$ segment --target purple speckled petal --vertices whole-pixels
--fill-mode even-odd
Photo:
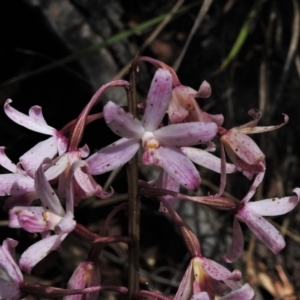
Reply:
[[[153,131],[158,128],[166,112],[169,102],[171,96],[172,88],[172,77],[170,73],[166,70],[162,69],[158,69],[155,74],[150,87],[147,98],[146,103],[146,107],[144,115],[142,119],[142,123],[146,131]]]
[[[190,299],[193,293],[193,286],[194,278],[192,270],[192,261],[191,261],[187,268],[183,277],[180,283],[180,285],[174,298],[174,300],[183,300]]]
[[[57,249],[65,238],[66,238],[67,234],[66,232],[65,234],[57,235],[53,235],[37,242],[28,248],[21,256],[19,262],[20,268],[27,273],[30,274],[33,267],[46,256],[52,251]]]
[[[88,165],[87,169],[87,173],[93,175],[105,173],[115,169],[123,165],[131,159],[140,147],[140,141],[133,139],[129,139],[123,138],[102,149],[95,153],[86,160]]]
[[[40,165],[44,159],[48,157],[52,159],[57,153],[58,152],[57,145],[57,139],[54,135],[54,137],[51,137],[44,141],[40,142],[33,147],[20,157],[20,161],[25,171],[32,169],[36,170]]]
[[[298,188],[297,188],[293,190],[297,195],[298,196],[294,196],[279,198],[275,198],[262,200],[260,201],[250,202],[246,205],[249,207],[258,214],[262,215],[263,216],[275,216],[284,214],[290,211],[295,208],[295,206],[299,203],[300,189]]]
[[[154,131],[154,135],[160,143],[164,145],[177,146],[190,146],[209,141],[214,138],[217,132],[218,128],[216,124],[211,122],[212,123],[196,122],[188,122],[190,123],[173,124],[166,126]]]
[[[223,280],[227,279],[231,280],[238,281],[241,279],[242,275],[240,271],[236,270],[232,272],[231,272],[223,266],[212,260],[202,257],[201,260],[202,266],[206,273],[211,277],[216,280]]]
[[[255,295],[255,293],[252,287],[247,283],[240,288],[240,289],[233,291],[229,293],[225,296],[220,299],[221,300],[250,300],[254,299]]]
[[[156,149],[150,149],[144,152],[143,156],[142,161],[145,165],[149,165],[153,164],[161,167],[180,184],[186,188],[193,190],[197,189],[201,181],[199,173],[191,161],[185,156],[175,147],[160,147]]]
[[[20,195],[27,192],[35,190],[34,184],[34,180],[31,177],[16,173],[17,174],[1,174],[0,177],[0,194],[1,196],[14,195]]]
[[[105,120],[110,129],[117,135],[127,138],[132,138],[136,139],[141,138],[142,134],[144,133],[144,129],[141,123],[138,119],[134,118],[132,114],[125,112],[123,108],[120,107],[110,100],[103,108],[103,112]]]
[[[223,258],[227,263],[231,263],[235,261],[241,256],[243,249],[244,245],[244,241],[243,234],[241,227],[237,219],[235,218],[234,217],[233,226],[233,231],[232,244],[230,249],[227,254],[223,256]]]
[[[258,214],[247,205],[246,205],[241,209],[240,209],[236,215],[236,217],[246,223],[247,225],[257,238],[263,242],[273,253],[278,254],[285,246],[285,242],[279,231],[265,219],[260,215]]]
[[[5,272],[13,282],[22,283],[23,281],[23,276],[16,262],[15,254],[15,250],[14,249],[18,244],[19,243],[15,240],[9,238],[5,240],[4,239],[2,246],[0,246],[0,268],[4,270]]]
[[[17,171],[17,166],[6,156],[5,151],[5,147],[1,146],[0,149],[0,165],[6,169],[13,173],[16,173]]]
[[[35,106],[30,109],[30,112],[32,116],[28,116],[18,111],[8,104],[12,102],[12,100],[11,99],[7,99],[4,105],[4,110],[7,116],[16,123],[33,131],[49,135],[54,135],[56,131],[54,128],[49,126],[45,123],[41,121],[41,117],[36,116],[41,114],[41,113],[41,108],[37,106],[36,108]],[[40,110],[37,114],[34,114],[33,111],[37,111]]]
[[[191,160],[195,163],[199,165],[219,173],[221,172],[221,159],[216,156],[204,150],[198,148],[188,147],[181,147],[180,150]],[[226,164],[226,173],[234,173],[238,171],[235,165],[227,163]]]

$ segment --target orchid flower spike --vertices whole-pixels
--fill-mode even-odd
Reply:
[[[87,171],[90,174],[101,174],[112,170],[124,164],[130,160],[138,150],[141,142],[144,149],[142,160],[143,164],[160,166],[179,183],[188,189],[196,189],[200,183],[200,177],[198,172],[192,162],[184,155],[180,151],[177,147],[184,146],[190,146],[209,141],[215,136],[217,129],[217,125],[212,122],[208,123],[202,122],[192,122],[188,124],[174,124],[159,128],[167,109],[172,89],[171,74],[167,71],[162,69],[158,69],[154,77],[147,97],[145,113],[141,121],[134,119],[132,115],[126,112],[121,108],[112,102],[108,102],[104,108],[104,118],[108,125],[114,133],[122,137],[120,140],[102,149],[85,160],[88,164]]]
[[[62,206],[59,199],[46,179],[43,168],[48,161],[46,159],[37,170],[35,180],[36,191],[42,203],[42,207],[30,206],[32,207],[15,207],[9,211],[9,226],[13,228],[22,228],[33,233],[41,233],[44,238],[27,249],[22,255],[20,259],[20,268],[30,274],[32,267],[36,265],[40,260],[53,250],[57,249],[66,237],[76,226],[76,221],[74,221],[73,206],[74,208],[73,181],[73,175],[77,168],[81,167],[80,163],[73,164],[68,181],[67,190],[66,211]],[[52,230],[56,233],[54,235],[50,235]]]
[[[57,153],[60,155],[65,152],[67,148],[68,140],[63,134],[47,124],[43,116],[42,109],[40,106],[32,106],[29,111],[29,115],[28,116],[20,112],[13,108],[10,104],[13,100],[9,99],[4,103],[4,111],[8,117],[16,123],[33,131],[35,131],[44,134],[52,136],[44,141],[39,143],[32,148],[20,157],[20,162],[24,170],[28,171],[32,169],[35,171],[46,157],[53,158]]]
[[[224,256],[225,262],[233,262],[237,260],[243,252],[244,240],[241,228],[238,220],[247,224],[247,225],[256,237],[260,240],[275,254],[279,253],[285,246],[285,242],[279,231],[265,219],[261,216],[276,216],[285,214],[295,208],[295,206],[299,203],[300,195],[300,188],[296,188],[292,191],[297,195],[280,198],[265,199],[263,200],[253,202],[249,202],[247,194],[236,210],[233,226],[233,234],[232,245],[228,253]]]

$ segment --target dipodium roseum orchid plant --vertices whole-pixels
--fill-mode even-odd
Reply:
[[[255,299],[255,293],[251,286],[243,280],[240,270],[230,270],[202,254],[200,242],[196,235],[176,211],[176,201],[191,201],[214,209],[232,211],[233,220],[232,245],[226,254],[222,253],[225,262],[231,263],[240,258],[244,248],[244,239],[240,222],[245,223],[257,238],[277,255],[286,245],[281,233],[263,216],[275,216],[285,214],[294,209],[299,201],[300,189],[295,187],[293,196],[255,201],[251,200],[263,180],[266,169],[265,155],[248,134],[260,133],[278,129],[288,123],[288,116],[284,114],[284,121],[281,125],[261,127],[257,125],[262,115],[259,111],[253,109],[248,113],[254,120],[246,124],[229,129],[223,127],[224,117],[220,115],[210,115],[199,107],[196,98],[208,98],[211,93],[211,86],[204,80],[198,91],[182,85],[173,69],[164,63],[149,57],[136,57],[131,65],[129,82],[122,80],[112,81],[99,88],[77,118],[69,122],[60,131],[47,124],[39,106],[31,107],[27,116],[14,108],[10,99],[4,103],[4,112],[14,122],[29,129],[49,136],[22,155],[17,163],[13,163],[5,154],[5,147],[0,147],[0,165],[9,172],[0,176],[0,196],[7,196],[3,207],[9,214],[8,227],[21,229],[40,236],[39,240],[28,248],[17,258],[15,251],[18,241],[10,238],[4,240],[0,249],[0,267],[8,277],[0,280],[0,299],[18,300],[30,295],[35,297],[73,299],[98,299],[103,291],[110,291],[121,294],[126,299],[172,299],[158,291],[144,290],[139,285],[139,238],[141,234],[139,223],[141,195],[160,200],[160,213],[169,215],[177,228],[190,255],[190,260],[174,298],[178,300],[212,300],[219,295],[223,300],[236,299]],[[67,236],[72,234],[91,245],[86,260],[79,264],[65,288],[28,283],[24,279],[23,272],[30,274],[35,265],[54,250],[64,251],[63,242]],[[91,232],[74,218],[74,206],[80,205],[87,197],[110,198],[114,193],[113,186],[106,192],[93,176],[116,170],[127,163],[128,191],[128,200],[115,207],[107,217],[104,228],[97,233]],[[106,244],[119,242],[128,243],[128,286],[109,286],[101,284],[101,266],[97,260]],[[107,125],[120,139],[91,154],[88,145],[80,145],[86,125],[103,117]],[[151,83],[146,101],[137,104],[136,89],[136,70],[141,61],[150,63],[157,69]],[[240,202],[224,196],[228,174],[238,172],[253,183]],[[106,103],[102,112],[91,114],[91,109],[106,88],[125,88],[129,107],[120,107],[113,100]],[[198,196],[197,191],[202,183],[197,164],[220,174],[220,187],[216,195]],[[128,209],[128,236],[107,236],[107,229],[112,218],[121,209]],[[161,170],[157,178],[149,178],[148,183],[138,179],[138,170],[145,165],[155,165]],[[220,157],[213,154],[219,148]]]

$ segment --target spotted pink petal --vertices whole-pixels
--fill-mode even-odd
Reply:
[[[58,197],[47,180],[43,170],[43,166],[41,163],[41,166],[37,169],[35,179],[35,185],[36,191],[40,198],[42,203],[45,208],[49,209],[49,211],[55,214],[60,216],[64,216],[65,212],[62,206]],[[47,162],[45,159],[44,163]]]
[[[34,181],[31,177],[16,173],[18,174],[1,174],[0,177],[0,194],[1,196],[14,195],[20,195],[30,191],[34,190]]]
[[[32,169],[36,170],[40,165],[45,158],[47,157],[52,159],[57,153],[58,152],[57,145],[57,140],[56,136],[48,138],[48,139],[37,144],[32,148],[20,157],[20,161],[25,171]]]
[[[0,149],[0,165],[6,169],[13,173],[15,173],[17,172],[17,168],[15,164],[6,156],[5,151],[5,147],[1,146]]]
[[[16,262],[15,252],[14,248],[18,245],[18,242],[15,240],[9,238],[5,240],[4,239],[2,246],[0,246],[0,268],[5,271],[5,272],[8,276],[13,282],[22,283],[23,281],[23,276]]]
[[[65,238],[66,238],[67,234],[68,233],[64,233],[64,234],[50,236],[37,242],[28,248],[21,256],[19,262],[20,268],[27,273],[30,274],[33,267],[40,261],[45,257],[52,251],[57,249]]]
[[[195,163],[206,168],[214,171],[220,173],[221,171],[221,159],[216,156],[204,150],[198,148],[188,147],[181,147],[180,150],[191,160]],[[236,166],[232,164],[226,163],[226,173],[233,173],[237,172],[237,170]]]
[[[192,267],[192,261],[191,261],[187,268],[183,277],[181,281],[178,289],[176,294],[174,298],[174,300],[183,300],[190,299],[193,293],[193,285],[194,279]]]
[[[42,121],[41,116],[41,108],[37,106],[31,107],[30,112],[31,116],[28,116],[18,111],[8,104],[12,102],[12,100],[11,99],[7,99],[4,105],[4,110],[7,116],[16,123],[24,127],[37,132],[49,135],[55,135],[56,131],[53,127],[48,126],[45,122]]]
[[[163,118],[166,113],[171,95],[172,89],[172,77],[170,73],[166,70],[162,69],[158,69],[155,74],[150,87],[147,98],[146,103],[146,107],[144,115],[142,119],[142,124],[146,131],[153,131],[158,128]]]
[[[231,272],[223,266],[212,260],[202,257],[201,256],[201,260],[202,266],[206,273],[211,277],[216,280],[231,280],[238,281],[241,279],[242,275],[240,271],[236,270],[232,272]]]
[[[110,145],[103,148],[86,159],[86,163],[88,164],[87,173],[93,175],[105,173],[115,169],[123,165],[131,159],[140,147],[140,141],[133,139],[128,139],[124,138],[115,142]]]
[[[24,294],[23,296],[19,288],[19,284],[17,283],[7,281],[1,278],[0,279],[0,299],[19,300],[24,298]]]
[[[153,164],[161,167],[180,184],[186,188],[192,190],[197,189],[201,181],[199,173],[191,161],[185,156],[175,147],[171,147],[160,147],[156,149],[151,149],[144,152],[143,156],[142,161],[145,165],[149,165]]]
[[[190,146],[198,144],[209,141],[214,138],[217,132],[218,128],[216,124],[211,122],[212,123],[196,122],[191,122],[187,123],[177,124],[172,124],[154,131],[154,135],[159,141],[162,145],[177,146]]]
[[[255,236],[265,244],[273,253],[278,254],[285,246],[285,242],[282,236],[278,230],[265,219],[260,215],[258,214],[247,205],[246,205],[241,209],[240,209],[236,215],[238,219],[246,223]]]
[[[220,299],[221,300],[251,300],[255,298],[255,293],[252,287],[247,283],[246,282],[240,289],[232,291]]]
[[[127,138],[140,138],[144,132],[144,128],[139,120],[133,117],[132,113],[126,113],[123,108],[119,107],[118,105],[111,101],[109,101],[104,107],[103,112],[106,123],[115,134]]]
[[[297,188],[293,190],[297,195],[298,196],[294,196],[279,198],[275,198],[262,200],[260,201],[250,202],[246,205],[258,214],[264,216],[273,216],[282,215],[290,211],[295,208],[295,207],[299,202],[300,193],[300,189],[298,188]]]
[[[230,249],[227,254],[223,256],[223,258],[227,263],[231,263],[237,260],[241,255],[243,251],[244,243],[243,233],[240,225],[237,219],[235,218],[234,217],[233,226],[233,231],[232,244]]]

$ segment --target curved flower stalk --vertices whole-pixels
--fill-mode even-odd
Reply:
[[[265,199],[260,201],[250,202],[247,195],[241,202],[236,210],[233,226],[233,236],[231,249],[229,251],[224,257],[226,262],[233,262],[239,258],[243,250],[244,242],[242,231],[240,226],[238,220],[246,223],[255,236],[260,240],[275,254],[279,253],[285,246],[285,242],[279,231],[265,219],[261,216],[276,216],[285,214],[294,209],[299,202],[300,196],[300,189],[296,187],[293,191],[297,196],[292,196],[280,198]]]
[[[20,162],[24,170],[27,171],[32,170],[30,169],[36,170],[43,160],[47,157],[52,159],[58,153],[59,155],[65,152],[67,148],[68,140],[61,132],[48,125],[45,120],[42,113],[42,108],[39,106],[32,106],[29,111],[29,115],[28,116],[20,112],[13,108],[10,104],[13,100],[9,99],[4,103],[4,111],[8,117],[16,123],[33,131],[52,136],[50,138],[37,144],[32,148],[20,157]]]
[[[34,266],[51,251],[58,248],[69,232],[70,232],[76,227],[76,221],[74,221],[73,208],[74,204],[73,185],[73,175],[76,169],[81,167],[80,163],[74,163],[68,179],[66,207],[65,211],[58,198],[48,182],[43,171],[43,163],[36,172],[35,185],[37,193],[42,203],[42,207],[15,207],[10,210],[10,215],[9,226],[15,228],[22,228],[30,232],[41,233],[44,238],[27,249],[22,255],[20,259],[20,268],[28,273],[30,273],[33,266]],[[52,230],[56,233],[54,235],[50,235]],[[47,160],[43,162],[47,164]]]
[[[112,102],[108,102],[104,108],[104,117],[111,130],[123,138],[109,146],[102,149],[90,157],[86,161],[88,164],[87,172],[91,174],[100,174],[114,169],[128,162],[138,150],[141,142],[144,149],[142,160],[143,164],[160,166],[179,183],[188,189],[196,189],[200,183],[200,177],[198,172],[192,162],[184,155],[180,151],[177,147],[184,146],[190,146],[209,141],[215,136],[217,129],[216,123],[193,122],[186,124],[174,124],[159,128],[166,111],[169,101],[172,87],[171,78],[171,74],[167,71],[162,69],[158,69],[152,81],[146,103],[146,107],[144,115],[141,121],[134,119],[132,115],[126,112],[121,108]]]
[[[0,246],[0,267],[7,275],[11,281],[8,281],[4,279],[0,278],[0,299],[18,300],[24,298],[26,295],[20,290],[23,285],[23,276],[19,267],[16,262],[15,253],[14,249],[19,243],[15,240],[9,238],[4,240],[2,246]]]

